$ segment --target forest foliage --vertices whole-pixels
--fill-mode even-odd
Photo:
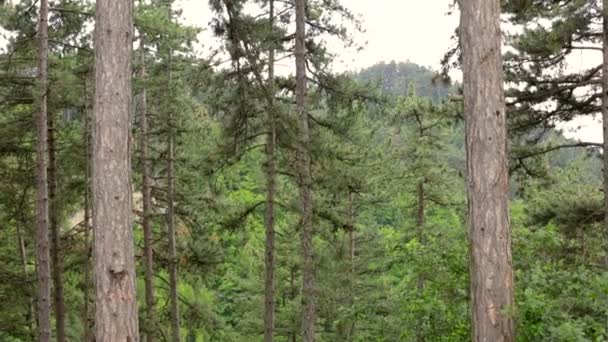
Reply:
[[[199,29],[181,24],[170,0],[137,1],[135,9],[134,106],[132,117],[135,258],[141,332],[169,340],[171,325],[169,306],[171,255],[166,237],[168,197],[168,135],[175,137],[175,197],[180,334],[183,341],[262,341],[264,333],[265,222],[267,171],[267,111],[272,111],[276,129],[275,266],[275,339],[280,342],[301,340],[302,270],[298,220],[298,186],[295,166],[296,158],[295,78],[291,75],[277,75],[272,86],[265,81],[268,49],[274,49],[279,60],[293,53],[291,6],[281,5],[275,22],[247,13],[246,6],[256,6],[266,14],[268,1],[209,1],[216,17],[211,26],[222,43],[217,57],[203,58],[194,53]],[[465,143],[461,83],[443,79],[438,71],[410,62],[384,61],[357,72],[329,73],[332,57],[321,37],[334,34],[348,42],[349,36],[336,17],[360,25],[348,9],[331,1],[309,1],[308,65],[310,69],[308,97],[313,204],[316,322],[317,341],[466,341],[471,339]],[[587,88],[600,69],[577,75],[552,73],[575,43],[593,42],[598,9],[578,0],[556,10],[547,0],[525,7],[506,1],[505,10],[515,26],[534,17],[554,23],[549,27],[526,28],[512,40],[513,50],[505,55],[509,108],[510,202],[516,299],[513,315],[519,341],[606,341],[606,295],[608,291],[601,154],[597,144],[583,145],[564,136],[555,123],[598,112],[600,88]],[[0,26],[14,33],[0,59],[0,303],[0,341],[33,341],[36,331],[35,132],[36,4],[30,0],[0,4]],[[55,124],[58,193],[54,209],[59,218],[60,236],[58,251],[62,266],[67,341],[83,340],[87,325],[94,325],[92,283],[85,272],[92,259],[85,204],[89,199],[87,179],[89,130],[93,91],[92,2],[78,0],[56,0],[51,7],[48,107]],[[156,297],[152,318],[146,314],[142,192],[141,93],[146,92],[151,193],[151,215]],[[558,103],[551,111],[537,105],[548,101]]]

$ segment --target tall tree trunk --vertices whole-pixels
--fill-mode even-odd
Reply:
[[[267,136],[266,147],[266,196],[265,219],[265,285],[264,330],[264,342],[272,342],[274,333],[274,279],[275,257],[275,230],[274,226],[275,216],[274,206],[276,187],[276,168],[275,164],[276,132],[274,109],[274,62],[275,52],[272,46],[269,51],[268,70],[268,85],[271,92],[271,97],[267,114],[267,125],[269,132]],[[269,23],[271,30],[274,25],[274,0],[269,0]]]
[[[349,190],[348,199],[348,204],[349,226],[348,232],[349,238],[349,250],[350,272],[349,276],[350,278],[349,284],[350,288],[349,291],[351,311],[353,315],[351,318],[350,328],[347,337],[347,341],[354,341],[356,322],[356,316],[354,315],[355,297],[356,269],[356,244],[355,227],[356,215],[354,207],[354,193]]]
[[[426,245],[424,227],[426,219],[425,213],[426,205],[426,197],[424,185],[424,180],[420,180],[417,186],[417,205],[416,224],[418,239],[421,244]],[[425,282],[423,274],[418,274],[418,289],[422,292]]]
[[[177,264],[178,260],[176,248],[175,215],[175,143],[174,116],[173,111],[169,109],[168,123],[169,131],[168,154],[168,209],[167,213],[168,225],[169,253],[170,253],[169,273],[170,279],[170,314],[172,330],[172,342],[179,342],[180,338],[180,323],[178,305],[178,298],[177,291],[178,283]],[[172,76],[172,51],[170,51],[169,60],[169,93],[173,93]]]
[[[461,27],[462,61],[464,76],[464,96],[468,175],[468,198],[469,206],[468,219],[470,227],[470,286],[472,302],[472,329],[474,341],[502,342],[514,340],[514,325],[510,312],[513,308],[513,279],[508,204],[508,170],[506,126],[506,112],[504,96],[501,48],[500,13],[500,0],[468,0],[461,2]]]
[[[140,116],[141,134],[140,138],[142,174],[143,175],[142,188],[143,210],[142,223],[144,242],[145,285],[146,319],[145,332],[147,342],[154,342],[155,338],[154,329],[156,323],[155,314],[155,302],[153,244],[152,226],[151,217],[151,184],[148,139],[147,97],[146,84],[146,70],[145,45],[142,37],[141,48],[141,57],[140,78],[143,84],[140,96]]]
[[[83,132],[84,152],[85,169],[84,188],[84,236],[85,252],[83,268],[83,323],[84,329],[83,342],[93,342],[93,337],[90,321],[90,310],[89,305],[90,301],[91,265],[91,252],[92,248],[90,238],[91,225],[90,210],[90,158],[90,122],[89,101],[87,83],[85,74],[84,89],[83,88],[84,99],[84,128]]]
[[[93,210],[96,305],[96,341],[139,341],[138,312],[135,289],[136,274],[135,276],[134,246],[132,228],[132,201],[130,149],[130,116],[132,104],[132,69],[133,5],[132,1],[97,0],[95,35],[95,81],[92,185],[93,189]]]
[[[54,304],[55,314],[56,334],[57,342],[65,342],[66,338],[65,333],[65,308],[63,282],[63,266],[61,256],[61,248],[59,215],[58,194],[58,185],[56,149],[56,141],[55,136],[56,126],[54,114],[47,114],[48,130],[48,171],[49,205],[49,216],[51,239],[51,248],[52,270],[54,294]]]
[[[420,243],[423,247],[426,243],[424,233],[424,227],[426,219],[425,214],[426,197],[424,185],[424,180],[420,180],[417,186],[417,206],[416,221],[417,237]],[[424,333],[422,328],[423,324],[422,317],[418,317],[416,321],[416,340],[419,342],[425,341]],[[418,297],[421,299],[423,295],[425,284],[425,280],[424,275],[421,271],[418,275],[417,285],[418,291]],[[422,137],[422,131],[421,134]]]
[[[315,275],[312,216],[313,212],[312,194],[311,159],[309,148],[309,128],[308,113],[306,109],[307,84],[306,67],[306,48],[305,44],[306,30],[305,16],[306,0],[295,0],[296,22],[295,50],[296,68],[296,95],[298,123],[296,169],[300,200],[300,220],[299,224],[301,237],[301,245],[303,261],[303,286],[302,301],[303,311],[302,320],[303,342],[315,342],[315,323],[316,319],[315,304]]]
[[[37,115],[36,119],[37,129],[36,157],[37,163],[37,197],[36,201],[37,213],[36,217],[37,227],[37,264],[38,286],[38,341],[50,341],[51,335],[51,308],[50,297],[51,293],[50,272],[49,225],[49,208],[47,168],[48,166],[47,129],[47,104],[48,82],[48,0],[40,0],[40,7],[38,27],[38,72],[37,79],[38,83],[37,106]]]
[[[603,23],[603,55],[602,78],[602,115],[603,137],[603,169],[604,203],[604,230],[605,260],[605,267],[608,271],[608,0],[603,0],[603,7],[602,11]],[[606,336],[608,336],[608,308],[606,312],[605,322]]]

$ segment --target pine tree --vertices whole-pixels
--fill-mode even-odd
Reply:
[[[468,185],[470,239],[471,297],[473,341],[515,341],[514,325],[511,313],[513,309],[513,275],[511,255],[511,234],[509,225],[506,120],[506,110],[504,101],[500,21],[500,1],[473,0],[461,3],[461,24],[460,28],[464,82],[464,103],[467,147]]]
[[[132,97],[131,89],[133,24],[133,4],[129,2],[118,2],[107,0],[98,0],[96,10],[95,41],[95,80],[92,188],[93,186],[93,219],[95,248],[96,326],[96,340],[139,341],[138,314],[135,287],[135,271],[134,248],[132,230],[131,157],[130,117]]]
[[[155,338],[155,334],[151,328],[154,324],[155,320],[155,300],[154,277],[154,258],[152,228],[152,211],[151,192],[149,140],[148,112],[146,82],[147,74],[146,61],[146,46],[143,32],[140,41],[140,79],[142,83],[141,91],[139,95],[140,122],[140,138],[142,181],[142,224],[144,244],[145,284],[146,319],[144,327],[146,332],[145,337],[148,342],[154,342]]]
[[[36,158],[37,162],[37,257],[38,282],[38,340],[42,342],[50,341],[51,337],[51,279],[49,241],[49,208],[47,166],[48,168],[47,125],[48,67],[48,0],[41,0],[40,7],[37,37],[38,41],[38,90],[36,94],[37,107],[37,116],[36,120],[37,132]]]
[[[267,112],[267,126],[268,132],[266,138],[266,168],[265,172],[266,178],[265,229],[265,273],[264,292],[265,296],[264,303],[264,342],[272,342],[274,338],[275,320],[275,253],[275,207],[276,185],[276,145],[277,133],[274,110],[275,68],[275,50],[273,46],[270,46],[268,54],[268,87],[271,94]],[[274,4],[274,0],[268,0],[269,12],[269,21],[270,31],[274,30],[275,15]]]

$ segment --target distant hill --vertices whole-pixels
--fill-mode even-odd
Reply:
[[[356,76],[359,81],[378,85],[383,93],[397,95],[407,95],[410,84],[414,82],[417,95],[431,98],[435,101],[440,101],[446,98],[452,85],[441,81],[441,80],[434,81],[434,71],[428,68],[411,62],[397,62],[393,61],[388,63],[384,62],[379,63],[360,71]]]

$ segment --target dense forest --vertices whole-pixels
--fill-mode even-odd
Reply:
[[[364,17],[350,11],[346,0],[205,0],[214,19],[203,24],[215,37],[213,42],[200,42],[200,28],[185,25],[175,0],[11,0],[0,2],[0,27],[5,37],[0,56],[0,341],[146,341],[231,342],[360,341],[608,341],[608,155],[603,152],[608,145],[565,137],[559,126],[583,116],[602,115],[608,137],[608,0],[460,0],[451,5],[461,21],[439,71],[407,61],[384,61],[358,71],[333,72],[335,56],[327,41],[339,40],[345,49],[359,46],[354,34],[365,29]],[[598,64],[572,71],[571,57],[582,52],[604,56]],[[196,52],[201,43],[210,49],[207,56]]]

